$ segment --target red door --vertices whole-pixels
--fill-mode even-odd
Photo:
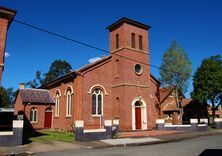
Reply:
[[[140,107],[136,107],[135,110],[136,124],[136,130],[141,129],[141,108]]]
[[[47,109],[45,112],[45,128],[51,128],[52,120],[52,110],[51,109]]]

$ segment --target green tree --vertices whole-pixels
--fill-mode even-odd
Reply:
[[[173,41],[168,49],[164,54],[162,59],[162,63],[160,69],[160,81],[163,87],[173,87],[175,94],[175,99],[177,104],[180,109],[180,113],[181,119],[180,123],[182,124],[182,119],[183,113],[182,104],[181,106],[182,99],[181,95],[182,95],[187,91],[188,83],[189,78],[191,73],[191,63],[188,57],[183,48],[179,45],[178,45],[176,41]]]
[[[60,60],[56,60],[54,61],[53,61],[48,72],[42,75],[41,71],[38,70],[36,73],[34,80],[28,81],[26,84],[26,86],[33,88],[36,88],[47,83],[60,77],[70,72],[71,72],[72,67],[71,66],[68,62]]]
[[[191,73],[191,63],[188,57],[183,48],[176,43],[174,40],[168,50],[164,53],[164,55],[162,59],[162,63],[160,69],[160,74],[161,78],[160,79],[161,82],[164,87],[174,86],[176,90],[182,93],[184,93],[187,91],[188,83],[189,78]]]
[[[215,55],[217,56],[212,56],[209,58],[203,60],[200,66],[195,73],[193,79],[193,85],[194,89],[192,93],[191,94],[192,98],[206,105],[211,106],[212,110],[213,120],[215,116],[215,112],[222,103],[222,56],[220,55]]]
[[[0,87],[0,107],[7,108],[12,107],[14,101],[15,93],[13,89],[14,88],[7,88],[7,89],[3,87]]]

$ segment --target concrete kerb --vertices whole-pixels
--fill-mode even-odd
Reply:
[[[209,136],[218,135],[222,134],[222,131],[214,131],[213,133],[211,132],[195,132],[200,134],[195,135],[190,135],[182,137],[173,138],[169,139],[161,139],[158,141],[143,142],[139,143],[129,143],[125,144],[111,145],[107,145],[92,147],[90,147],[94,149],[105,148],[119,147],[136,146],[141,146],[150,145],[166,143],[172,142],[176,142],[181,141],[187,139],[191,139],[200,137]],[[187,133],[192,134],[192,132],[186,132],[184,133],[181,134],[189,134]]]

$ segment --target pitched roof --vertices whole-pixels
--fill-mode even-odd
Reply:
[[[48,90],[40,89],[19,89],[19,93],[21,97],[23,103],[36,103],[53,104],[55,103]]]
[[[175,100],[171,100],[170,103],[166,104],[163,108],[163,111],[179,111],[180,110],[177,105]]]
[[[110,59],[113,56],[106,56],[94,62],[82,67],[81,68],[71,72],[60,77],[45,84],[39,87],[39,89],[44,88],[46,88],[56,83],[66,80],[70,78],[75,78],[77,74],[78,75],[81,75],[81,71],[82,72],[93,67]]]
[[[175,87],[171,86],[167,88],[160,88],[160,101],[161,103],[165,101],[167,97],[171,94],[174,88]]]
[[[107,27],[106,29],[110,30],[110,32],[113,28],[118,27],[122,25],[124,23],[130,24],[141,28],[147,30],[152,27],[149,26],[144,24],[133,20],[125,17],[122,17],[122,18],[118,20],[112,24]]]

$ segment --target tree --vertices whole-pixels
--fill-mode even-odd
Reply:
[[[14,101],[15,93],[13,89],[14,88],[7,88],[7,89],[3,87],[0,87],[0,107],[7,108],[8,108],[12,107]]]
[[[191,63],[188,57],[183,48],[179,46],[176,42],[177,41],[173,41],[171,45],[168,50],[164,53],[164,55],[162,59],[162,63],[160,69],[160,76],[161,76],[160,80],[163,86],[166,87],[174,86],[176,90],[182,93],[185,93],[187,89],[188,83],[189,78],[191,73]]]
[[[28,86],[32,88],[36,88],[47,83],[60,77],[70,72],[71,72],[72,67],[71,66],[68,62],[60,60],[55,60],[51,65],[49,71],[47,73],[43,74],[44,76],[42,77],[41,71],[37,70],[39,71],[36,72],[35,79],[26,83],[26,86]]]
[[[182,47],[178,45],[176,41],[173,41],[170,46],[168,50],[164,53],[162,60],[162,63],[160,69],[160,77],[161,75],[160,81],[162,85],[162,86],[167,87],[173,87],[173,88],[175,92],[175,99],[180,110],[181,123],[182,125],[182,118],[183,114],[182,105],[181,106],[182,99],[181,94],[183,95],[187,90],[188,85],[188,81],[191,73],[191,63],[187,55]]]
[[[215,55],[217,56],[212,56],[209,58],[203,60],[200,66],[195,73],[193,79],[193,85],[194,89],[192,93],[191,94],[192,98],[198,101],[203,104],[210,106],[211,106],[212,110],[213,120],[215,116],[215,112],[222,103],[222,56],[220,55]]]

